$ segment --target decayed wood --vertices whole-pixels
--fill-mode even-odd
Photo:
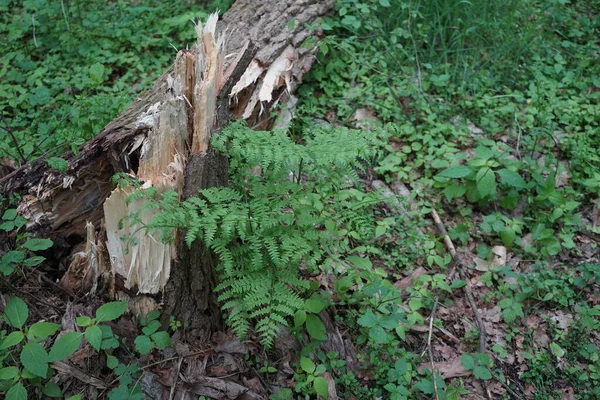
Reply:
[[[84,238],[86,220],[98,227],[103,214],[102,205],[113,189],[110,179],[116,172],[137,170],[140,146],[151,128],[143,124],[136,124],[141,115],[146,115],[155,104],[160,103],[169,88],[168,79],[174,72],[172,67],[158,79],[150,90],[135,100],[132,105],[106,126],[97,137],[83,146],[79,154],[66,153],[61,156],[68,161],[69,166],[65,175],[51,169],[41,160],[26,165],[0,179],[0,188],[6,194],[19,194],[23,198],[18,209],[29,221],[28,228],[41,234]],[[225,15],[219,29],[228,32],[228,38],[225,44],[225,55],[236,55],[249,39],[253,42],[258,50],[253,63],[261,67],[261,75],[234,98],[224,114],[240,118],[256,89],[261,87],[261,80],[269,66],[276,60],[290,44],[294,49],[294,59],[290,72],[290,89],[294,91],[314,61],[314,52],[299,46],[313,33],[304,24],[314,24],[333,8],[334,0],[291,0],[255,2],[251,0],[238,0]],[[250,126],[269,126],[269,111],[281,101],[286,101],[286,86],[279,81],[271,104],[256,104],[248,120]],[[233,61],[234,57],[226,57],[225,70]],[[290,31],[288,25],[291,20],[296,20],[294,29]]]
[[[50,169],[41,161],[23,167],[0,180],[0,185],[5,193],[17,193],[23,195],[18,211],[28,219],[28,229],[53,237],[84,238],[86,221],[99,228],[105,217],[112,269],[127,278],[126,285],[142,292],[154,293],[164,288],[163,295],[165,312],[195,327],[214,327],[220,323],[220,313],[212,292],[216,284],[215,269],[216,258],[199,243],[190,249],[180,246],[179,263],[171,268],[175,248],[155,244],[152,238],[136,237],[142,244],[127,256],[117,239],[121,233],[131,235],[132,231],[118,232],[118,221],[141,205],[135,203],[126,205],[124,200],[129,189],[114,191],[109,178],[118,171],[130,172],[149,185],[180,192],[184,198],[196,194],[198,189],[227,184],[227,159],[211,151],[208,145],[212,132],[224,126],[230,117],[243,117],[251,126],[270,127],[273,123],[271,111],[280,104],[293,104],[294,100],[291,95],[314,60],[314,52],[299,45],[313,33],[305,27],[321,18],[333,7],[333,0],[288,0],[257,3],[247,0],[239,0],[225,15],[215,35],[216,20],[209,20],[210,29],[199,31],[200,43],[189,52],[180,52],[174,65],[156,81],[152,89],[135,101],[132,106],[104,128],[96,138],[84,146],[79,154],[64,154],[70,166],[64,175]],[[228,37],[224,44],[217,40],[212,47],[205,44],[216,37]],[[289,30],[290,21],[295,21],[294,28]],[[224,50],[223,56],[218,50],[221,46]],[[206,60],[219,60],[211,64]]]

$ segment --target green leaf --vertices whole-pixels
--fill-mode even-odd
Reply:
[[[11,367],[7,367],[0,369],[0,380],[10,380],[17,376],[19,372],[18,368],[14,366],[9,366]]]
[[[324,378],[319,376],[320,377],[316,377],[313,383],[314,388],[318,395],[319,395],[325,398],[328,398],[328,386],[327,382]],[[381,3],[382,0],[380,0]]]
[[[71,356],[79,347],[81,343],[83,337],[83,333],[75,332],[68,332],[56,340],[50,351],[49,357],[51,362],[64,360]]]
[[[162,350],[171,345],[171,340],[169,335],[168,332],[164,331],[159,331],[151,335],[151,339],[153,340],[156,345],[157,348]]]
[[[385,331],[381,326],[375,326],[369,330],[369,337],[377,344],[383,344],[387,342],[389,338],[388,334]]]
[[[45,250],[53,246],[53,241],[49,239],[41,238],[34,238],[27,240],[23,245],[23,247],[31,251],[36,251]]]
[[[62,173],[66,173],[68,169],[68,163],[65,159],[58,157],[51,157],[45,160],[48,165],[51,169],[54,169]]]
[[[313,373],[316,367],[314,362],[309,358],[305,357],[301,357],[300,363],[302,370],[309,374]]]
[[[323,310],[326,306],[325,302],[315,299],[309,299],[305,301],[305,306],[307,310],[315,314],[317,314]]]
[[[23,300],[16,296],[12,296],[7,303],[5,311],[6,321],[8,324],[17,329],[21,329],[24,325],[28,317],[28,308],[26,304]]]
[[[372,309],[369,308],[362,316],[358,318],[357,323],[362,326],[365,327],[369,328],[373,327],[378,324],[378,319],[376,315],[373,313]]]
[[[55,383],[51,381],[50,381],[44,386],[43,390],[43,394],[44,394],[49,397],[59,398],[63,398],[63,394],[59,386]]]
[[[491,168],[482,168],[477,172],[476,177],[476,186],[480,196],[483,198],[488,196],[493,197],[496,193],[496,189],[495,174]]]
[[[473,369],[475,365],[475,361],[474,357],[470,354],[462,354],[460,360],[461,358],[461,364],[464,368],[468,370],[472,370]]]
[[[516,235],[515,231],[511,228],[505,228],[500,232],[500,236],[504,245],[504,246],[509,247],[512,245],[516,237]]]
[[[559,346],[559,345],[554,342],[550,343],[550,349],[553,355],[557,357],[558,358],[562,358],[565,354],[565,350]]]
[[[386,233],[388,228],[387,227],[383,225],[380,225],[376,227],[375,233],[375,237],[379,237],[385,234]]]
[[[96,310],[96,323],[115,320],[116,319],[123,315],[127,308],[128,303],[125,301],[121,301],[119,302],[110,302],[103,305]]]
[[[24,252],[16,250],[12,250],[12,251],[7,252],[2,258],[0,262],[0,266],[8,266],[11,264],[18,264],[20,263],[24,260],[25,256]],[[11,271],[12,273],[12,268]]]
[[[388,1],[390,0],[379,0],[379,4],[383,7],[387,7],[386,8],[391,6],[390,2]]]
[[[3,340],[0,346],[0,350],[3,350],[19,343],[23,340],[24,336],[24,334],[20,331],[15,331],[11,333]]]
[[[311,338],[319,340],[326,340],[327,336],[325,327],[320,319],[316,315],[308,314],[306,321],[306,328]]]
[[[43,340],[47,339],[47,338],[55,333],[60,329],[61,325],[53,323],[45,322],[37,322],[30,326],[28,332],[28,336],[32,335],[37,338]]]
[[[26,267],[34,267],[40,265],[45,259],[45,257],[39,256],[35,256],[28,258],[24,261],[23,265]]]
[[[351,257],[347,257],[347,262],[348,261],[358,268],[361,269],[365,270],[369,270],[372,268],[372,264],[370,260],[367,258],[360,257],[356,256],[349,256]]]
[[[28,343],[23,348],[20,357],[21,363],[28,371],[37,376],[44,378],[46,378],[48,370],[48,355],[45,349],[38,343]]]
[[[148,325],[141,329],[145,336],[146,335],[149,336],[156,332],[161,326],[160,322],[156,320],[153,320],[148,323]]]
[[[67,400],[81,400],[81,395],[79,394],[75,395],[74,395],[66,399]]]
[[[514,188],[519,189],[524,189],[527,185],[525,181],[517,172],[507,169],[502,169],[497,171],[498,175],[500,178],[500,182]]]
[[[152,343],[149,337],[144,335],[140,335],[135,339],[134,343],[137,350],[141,355],[145,355],[149,353],[152,349]]]
[[[92,325],[86,328],[85,335],[86,339],[91,346],[97,351],[99,351],[101,346],[102,340],[102,331],[99,326],[95,325]]]
[[[417,298],[411,298],[409,301],[409,306],[412,311],[416,311],[420,309],[422,307],[422,303],[421,299]]]
[[[294,315],[294,326],[297,328],[303,325],[306,320],[307,316],[307,313],[303,310],[298,310]]]
[[[107,355],[107,361],[106,359],[107,367],[111,369],[112,369],[116,368],[118,364],[118,360],[115,356],[109,355]]]
[[[490,148],[483,146],[479,146],[475,148],[474,152],[476,157],[484,160],[488,160],[493,157],[493,152]]]
[[[90,72],[90,77],[95,84],[102,82],[102,80],[105,68],[103,64],[97,62],[91,66],[90,65],[89,74]]]
[[[490,371],[487,367],[479,366],[475,366],[473,369],[473,374],[477,379],[488,380],[492,378],[492,375]]]
[[[6,400],[27,400],[27,392],[22,383],[21,382],[17,382],[16,384],[12,386],[6,394]]]
[[[91,325],[92,323],[92,318],[91,318],[87,316],[78,316],[80,317],[76,317],[76,321],[77,325],[81,327],[85,327]]]
[[[6,221],[7,220],[11,221],[15,219],[17,215],[17,210],[15,209],[7,209],[4,213],[2,217],[2,219]]]
[[[473,171],[470,167],[461,165],[457,165],[457,166],[450,167],[440,172],[437,176],[440,176],[448,178],[463,178],[469,176]]]

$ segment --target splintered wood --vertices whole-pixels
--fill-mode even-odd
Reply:
[[[141,143],[140,161],[137,178],[144,183],[142,189],[154,187],[159,195],[168,190],[175,190],[181,195],[183,188],[185,167],[190,146],[195,151],[207,151],[214,119],[217,91],[222,68],[221,43],[215,36],[217,14],[212,14],[204,28],[200,23],[197,28],[198,42],[196,54],[179,51],[172,76],[167,77],[168,91],[163,101],[155,104],[140,116],[136,124],[149,126],[148,136]],[[104,212],[107,234],[107,245],[114,271],[124,277],[126,289],[136,287],[139,293],[157,293],[163,289],[169,278],[176,247],[160,240],[160,232],[149,232],[136,226],[131,226],[123,218],[139,210],[145,205],[143,199],[127,203],[126,198],[137,189],[130,187],[114,190],[104,204]],[[141,217],[142,223],[148,224],[155,213],[146,211]],[[131,238],[128,242],[122,242],[121,237]]]

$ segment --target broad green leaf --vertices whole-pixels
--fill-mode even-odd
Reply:
[[[493,197],[496,193],[496,188],[495,175],[493,170],[489,168],[482,168],[477,172],[476,177],[476,186],[480,196],[483,198],[488,196]]]
[[[440,176],[448,178],[463,178],[468,176],[473,172],[471,168],[467,166],[459,165],[451,167],[450,167],[442,171],[437,175]]]
[[[473,369],[473,374],[477,379],[488,380],[492,378],[491,372],[490,371],[487,367],[479,366],[475,366]]]
[[[49,357],[51,362],[64,360],[71,356],[79,347],[81,343],[84,334],[77,332],[68,332],[56,340],[50,351]]]
[[[500,178],[500,182],[509,186],[517,189],[521,189],[526,188],[527,185],[525,181],[517,172],[507,169],[502,169],[497,171]]]
[[[0,369],[0,380],[10,380],[17,376],[19,372],[18,368],[14,366],[9,366],[11,367],[7,367]]]
[[[387,227],[382,225],[380,225],[376,227],[375,233],[375,237],[379,237],[383,235],[387,232]]]
[[[92,323],[92,318],[91,318],[87,316],[78,316],[80,317],[76,317],[76,321],[77,325],[81,327],[85,327],[91,325]]]
[[[96,322],[98,323],[107,321],[111,321],[116,319],[123,315],[127,308],[128,303],[125,301],[121,301],[119,302],[110,302],[103,305],[96,310]]]
[[[353,265],[360,269],[366,270],[370,270],[372,268],[372,264],[370,260],[367,258],[360,257],[356,256],[349,256],[351,257],[347,257],[347,261],[351,262]]]
[[[169,335],[168,332],[164,331],[160,331],[152,334],[151,337],[155,344],[158,349],[165,349],[166,347],[171,346],[171,340]]]
[[[18,263],[22,262],[25,258],[25,256],[24,252],[16,250],[14,250],[7,252],[2,258],[2,263]]]
[[[28,239],[23,245],[23,247],[31,251],[36,251],[45,250],[53,246],[53,241],[49,239],[41,238],[31,238],[33,239]]]
[[[511,228],[505,228],[500,232],[500,236],[504,245],[504,246],[509,247],[512,245],[516,237],[516,235],[515,231]]]
[[[17,210],[15,209],[7,209],[4,213],[2,217],[2,219],[6,221],[7,220],[11,221],[15,219],[17,215]]]
[[[28,343],[23,348],[20,357],[21,363],[28,371],[37,376],[44,378],[46,378],[48,367],[48,355],[45,349],[38,343]]]
[[[18,382],[10,388],[6,394],[6,400],[27,400],[27,392],[22,383]]]
[[[92,325],[87,327],[85,331],[85,335],[86,339],[91,346],[97,351],[99,351],[101,346],[102,340],[102,330],[96,325]]]
[[[37,322],[30,326],[29,329],[28,334],[40,339],[44,340],[55,333],[60,329],[61,325],[53,323],[45,322]]]
[[[328,397],[328,386],[327,382],[324,378],[319,376],[320,377],[316,377],[313,383],[314,388],[317,393],[318,394],[323,397],[327,399]]]
[[[369,330],[369,337],[377,344],[383,344],[387,342],[389,338],[388,334],[385,331],[381,326],[375,326]]]
[[[470,354],[464,354],[460,356],[461,364],[464,368],[468,370],[472,370],[475,366],[475,362],[474,357]]]
[[[565,354],[565,350],[559,346],[559,345],[554,342],[550,343],[550,349],[553,355],[557,357],[558,358],[562,358]]]
[[[81,400],[81,395],[79,394],[72,396],[66,399],[67,400]]]
[[[490,148],[483,146],[479,146],[475,148],[474,152],[476,157],[484,160],[488,160],[493,157],[493,152]]]
[[[97,62],[97,63],[94,64],[90,66],[89,73],[90,73],[90,77],[95,84],[102,82],[103,75],[105,70],[105,68],[103,64]]]
[[[418,298],[411,298],[409,301],[409,306],[412,311],[415,311],[419,310],[422,306],[422,300]]]
[[[373,313],[372,309],[369,308],[362,316],[358,318],[357,323],[362,326],[365,327],[370,328],[378,324],[378,320],[377,316]]]
[[[316,367],[314,362],[309,358],[305,357],[301,357],[300,363],[302,370],[309,374],[313,373]]]
[[[309,299],[305,301],[305,306],[307,310],[315,314],[317,314],[323,310],[326,306],[326,305],[323,301],[314,299]]]
[[[308,314],[306,321],[306,328],[311,338],[319,340],[326,340],[327,336],[325,327],[320,319],[316,315]]]
[[[8,324],[17,329],[21,329],[24,325],[28,317],[28,307],[23,300],[16,296],[12,296],[7,303],[5,311],[6,321]]]
[[[45,259],[45,257],[39,256],[34,256],[26,259],[23,263],[24,266],[29,267],[34,267],[40,265]]]
[[[161,326],[160,322],[156,320],[152,320],[154,321],[150,321],[142,330],[143,334],[149,336],[156,332]]]
[[[118,364],[118,360],[116,357],[111,355],[107,355],[107,367],[111,369],[112,369],[116,368]]]
[[[390,0],[379,0],[379,4],[383,7],[387,7],[386,8],[391,6],[390,2],[388,1]]]
[[[43,394],[44,394],[49,397],[58,398],[62,398],[63,394],[59,386],[55,383],[51,381],[50,381],[44,386],[43,390]]]
[[[301,326],[306,321],[307,315],[305,311],[303,310],[298,310],[294,315],[294,326],[297,328]]]
[[[12,332],[1,342],[0,349],[1,350],[8,348],[15,345],[19,343],[23,340],[24,336],[24,334],[20,331],[16,331]]]
[[[141,355],[145,355],[149,353],[152,349],[152,343],[149,337],[144,335],[140,335],[135,339],[134,343],[137,350]]]

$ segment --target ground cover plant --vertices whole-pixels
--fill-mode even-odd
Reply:
[[[230,187],[208,189],[182,203],[174,193],[141,192],[135,196],[149,200],[145,209],[129,217],[131,222],[172,242],[172,228],[186,228],[188,245],[200,240],[221,257],[219,298],[235,341],[223,331],[213,339],[214,346],[235,342],[244,347],[244,386],[258,385],[273,399],[333,397],[352,399],[592,399],[600,397],[600,297],[600,77],[599,50],[600,6],[593,0],[456,1],[337,0],[334,14],[314,25],[327,35],[318,43],[308,38],[303,46],[318,49],[317,62],[299,89],[297,109],[289,131],[255,131],[237,122],[213,137],[213,147],[230,159]],[[195,38],[190,19],[229,4],[213,2],[202,11],[180,1],[169,7],[154,1],[99,3],[40,2],[0,2],[0,29],[10,40],[1,43],[0,148],[5,165],[14,167],[41,156],[60,170],[60,151],[73,149],[93,136],[171,63],[176,50]],[[158,313],[120,320],[131,321],[133,334],[115,333],[111,322],[124,314],[124,302],[78,304],[77,332],[61,333],[60,314],[49,305],[47,318],[21,299],[43,268],[51,240],[30,237],[9,199],[3,199],[1,229],[12,234],[0,261],[4,299],[0,333],[0,392],[15,400],[41,394],[65,398],[84,392],[59,387],[50,364],[69,359],[83,367],[81,352],[87,348],[98,364],[85,366],[111,384],[85,392],[110,398],[142,398],[143,382],[166,373],[165,363],[179,362],[164,348],[191,345],[184,320],[161,324]],[[220,364],[204,364],[208,376],[228,375]],[[156,213],[150,223],[142,227],[140,214],[152,209]],[[346,346],[331,348],[331,335],[340,337]],[[202,356],[214,348],[205,346],[193,353]]]

